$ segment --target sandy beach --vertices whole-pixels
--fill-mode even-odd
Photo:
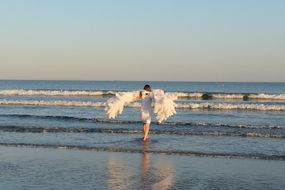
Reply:
[[[124,153],[114,153],[98,151],[88,151],[45,148],[28,148],[6,147],[0,146],[0,182],[1,188],[6,190],[19,189],[39,189],[43,190],[54,189],[70,190],[71,189],[157,189],[161,190],[166,189],[251,189],[281,189],[285,186],[284,179],[285,162],[281,161],[272,161],[240,159],[212,158],[202,158],[183,156],[152,154]]]

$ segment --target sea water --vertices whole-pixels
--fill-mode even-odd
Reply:
[[[177,169],[172,168],[171,184],[166,187],[174,189],[181,185],[183,190],[189,187],[203,188],[209,185],[205,180],[211,181],[218,190],[235,184],[237,189],[241,187],[246,189],[250,186],[240,186],[238,180],[248,183],[252,188],[279,189],[284,186],[284,174],[274,169],[279,167],[284,169],[285,151],[285,83],[234,83],[212,82],[173,82],[89,81],[32,81],[0,80],[0,143],[3,153],[16,151],[15,156],[19,159],[13,162],[8,160],[1,152],[0,161],[1,172],[0,177],[0,184],[13,189],[18,189],[11,184],[21,179],[15,178],[14,182],[9,173],[11,169],[8,165],[17,163],[20,167],[27,167],[21,165],[19,152],[27,150],[33,153],[37,150],[42,154],[54,154],[57,149],[65,149],[64,155],[78,153],[87,154],[86,151],[108,154],[118,154],[123,157],[138,156],[137,154],[147,154],[159,159],[165,155],[167,161],[169,156]],[[150,84],[153,88],[162,89],[179,97],[176,103],[177,114],[161,124],[156,123],[154,114],[151,129],[150,139],[146,144],[142,142],[142,124],[140,120],[140,102],[128,105],[120,116],[114,120],[107,119],[104,109],[106,100],[119,92],[141,90],[146,83]],[[189,169],[178,166],[174,160],[182,160],[186,164],[195,159],[198,164],[206,158],[206,162],[231,163],[244,163],[254,166],[264,162],[266,169],[260,170],[247,168],[247,172],[236,171],[230,174],[231,180],[226,180],[229,170],[221,168],[220,178],[213,174],[211,179],[213,171],[209,171],[204,180],[201,172],[205,169],[195,165],[196,173],[191,173]],[[255,176],[249,179],[240,176],[242,174],[250,173]],[[126,169],[130,176],[138,163],[135,163],[132,169]],[[33,171],[41,171],[41,166],[35,165]],[[53,168],[49,158],[49,161],[41,163]],[[82,175],[85,173],[79,162],[78,167]],[[154,187],[156,183],[149,181],[146,185]],[[112,189],[108,183],[99,187]],[[31,175],[26,168],[21,174]],[[84,165],[88,174],[90,163]],[[71,170],[71,166],[67,164],[66,172]],[[117,163],[115,155],[112,162]],[[30,159],[38,159],[36,155]],[[103,179],[110,180],[107,175]],[[5,182],[9,178],[12,183]],[[135,176],[136,181],[141,177]],[[106,169],[99,169],[104,173]],[[135,187],[141,183],[137,181]],[[279,184],[273,183],[274,179]],[[126,189],[131,184],[127,183]],[[71,162],[75,162],[72,157]],[[259,185],[258,180],[262,180]],[[270,172],[265,175],[266,171]]]

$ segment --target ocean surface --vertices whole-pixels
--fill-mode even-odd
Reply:
[[[84,189],[90,189],[93,183],[97,185],[98,189],[116,189],[120,183],[126,184],[118,189],[150,189],[156,187],[160,189],[188,189],[188,187],[199,189],[211,189],[209,185],[214,184],[213,189],[259,189],[285,189],[285,162],[285,83],[246,83],[200,82],[137,82],[115,81],[34,81],[0,80],[0,185],[9,189],[19,189],[22,184],[28,189],[33,187],[37,189],[50,189],[38,184],[34,173],[44,176],[56,169],[55,162],[61,167],[62,160],[52,161],[55,157],[63,156],[67,160],[65,174],[78,170],[80,173],[73,178],[85,178],[87,174],[100,175],[100,171],[104,173],[112,172],[101,179],[89,181]],[[140,108],[139,103],[129,104],[118,118],[111,120],[106,117],[104,109],[106,100],[119,92],[140,90],[147,83],[153,87],[178,95],[177,106],[177,114],[161,124],[156,123],[154,115],[149,142],[142,143],[142,124],[140,120]],[[152,158],[154,163],[164,163],[166,167],[156,168],[158,164],[146,166],[153,168],[147,171],[147,183],[142,185],[141,181],[143,176],[133,176],[126,178],[110,179],[110,175],[118,175],[118,171],[113,168],[120,169],[125,177],[132,174],[138,172],[140,164],[132,160],[140,155],[147,156],[147,164]],[[104,166],[98,165],[99,171],[91,171],[92,166],[97,166],[93,162],[86,160],[79,162],[82,156],[74,157],[79,154],[86,155],[85,159],[94,157],[100,153],[101,157],[94,160],[109,160]],[[72,189],[71,185],[65,186],[55,186],[51,189]],[[73,188],[78,189],[85,179],[78,179],[78,183],[74,184]],[[155,173],[161,170],[168,174],[155,178]],[[10,172],[17,167],[23,167],[19,174]],[[22,175],[28,178],[33,176],[33,183],[26,182]],[[51,178],[50,184],[59,184],[56,178]],[[131,166],[126,167],[126,159],[130,159]],[[68,178],[70,185],[74,182],[72,178]],[[202,162],[211,163],[207,168]],[[35,159],[35,166],[31,163]],[[70,160],[66,157],[71,156]],[[135,182],[129,179],[133,178]]]

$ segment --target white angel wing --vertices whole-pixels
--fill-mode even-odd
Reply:
[[[130,103],[136,100],[137,95],[138,97],[139,91],[134,91],[132,92],[126,92],[116,93],[116,95],[108,100],[106,103],[106,107],[105,110],[107,115],[109,119],[113,119],[117,117],[117,115],[122,113],[125,105]]]
[[[175,108],[176,104],[174,102],[177,98],[177,96],[170,94],[166,93],[165,94],[163,90],[157,89],[155,90],[153,90],[154,100],[154,113],[158,116],[156,116],[158,123],[160,123],[164,121],[169,117],[175,114],[176,114],[176,112]]]
[[[176,113],[175,107],[176,105],[173,101],[177,99],[177,96],[166,93],[164,93],[164,91],[160,89],[155,89],[154,91],[153,89],[154,107],[154,112],[156,115],[157,121],[160,123],[164,121],[168,118]],[[139,93],[139,91],[132,91],[134,92],[129,92],[115,93],[117,94],[106,102],[106,106],[105,110],[107,115],[109,119],[113,119],[117,117],[117,115],[122,113],[125,106],[130,103],[136,101]]]

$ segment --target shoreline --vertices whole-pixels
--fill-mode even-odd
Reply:
[[[285,161],[285,155],[275,155],[255,154],[251,154],[229,153],[221,153],[215,152],[211,153],[192,151],[167,150],[147,150],[143,147],[142,149],[136,148],[131,148],[133,149],[128,148],[116,147],[99,147],[68,145],[35,144],[21,143],[0,143],[0,147],[17,148],[46,149],[50,149],[57,150],[59,149],[83,151],[97,152],[120,153],[143,154],[161,155],[165,155],[172,156],[170,155],[179,156],[195,157],[202,158],[217,158],[230,159],[253,160],[260,160],[281,161]],[[142,146],[148,146],[147,144]]]

